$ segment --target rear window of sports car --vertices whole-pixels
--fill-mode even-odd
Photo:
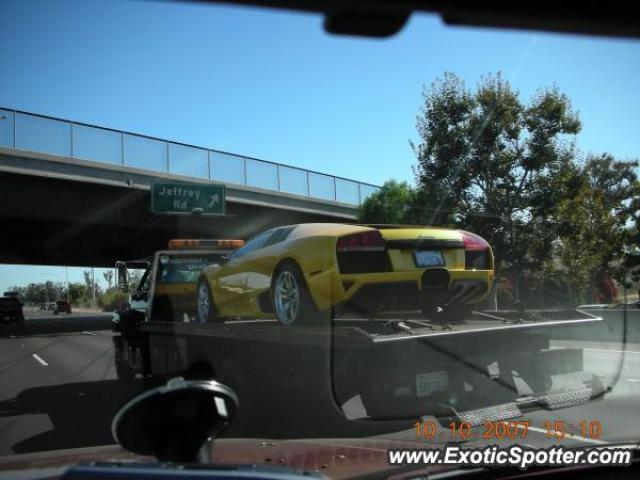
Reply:
[[[266,242],[265,246],[272,245],[278,243],[287,239],[290,234],[295,228],[295,226],[287,226],[289,227],[278,228],[273,234],[270,239]]]

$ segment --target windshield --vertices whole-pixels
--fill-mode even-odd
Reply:
[[[204,254],[176,255],[164,254],[159,257],[157,272],[157,283],[162,284],[189,283],[195,284],[203,268],[209,265],[219,264],[222,260],[222,254]]]
[[[3,1],[0,7],[0,293],[0,456],[115,445],[110,423],[127,400],[174,377],[219,381],[234,390],[240,401],[237,417],[219,437],[217,462],[269,464],[314,470],[328,464],[327,476],[357,476],[389,468],[383,453],[392,444],[406,449],[455,443],[475,446],[505,444],[592,446],[640,439],[640,187],[639,176],[640,43],[633,39],[446,25],[435,15],[415,13],[399,33],[383,39],[327,34],[319,14],[193,2]],[[360,466],[339,471],[339,454]],[[371,457],[357,458],[350,448],[370,448]],[[313,457],[300,461],[302,439]],[[278,444],[259,450],[256,440]]]

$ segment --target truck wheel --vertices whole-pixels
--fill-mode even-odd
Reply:
[[[135,379],[136,372],[129,364],[125,357],[123,349],[125,348],[122,341],[121,337],[115,336],[117,337],[113,337],[114,347],[114,357],[116,373],[118,380],[124,383],[129,383]]]
[[[135,371],[127,364],[125,362],[116,360],[115,364],[117,377],[120,382],[124,383],[128,383],[132,382],[135,378]]]
[[[207,280],[203,278],[198,282],[197,293],[197,319],[199,323],[205,323],[215,321],[216,317],[215,310],[215,306],[213,302],[213,298]]]
[[[287,326],[292,325],[307,325],[317,323],[321,314],[316,307],[304,280],[302,273],[296,264],[292,262],[286,262],[277,268],[274,274],[272,284],[272,300],[277,319],[282,324]]]

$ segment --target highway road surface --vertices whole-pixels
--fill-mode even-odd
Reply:
[[[0,455],[113,443],[109,428],[111,419],[119,407],[133,392],[137,385],[125,388],[116,379],[110,328],[111,314],[42,315],[26,319],[26,336],[0,338]]]
[[[27,320],[26,335],[14,337],[6,335],[0,337],[0,455],[58,449],[112,444],[110,425],[112,417],[123,403],[142,388],[141,381],[124,387],[116,378],[111,341],[110,314],[74,314],[70,316],[43,316]],[[570,435],[564,439],[564,443],[595,446],[607,442],[640,438],[640,310],[627,312],[626,330],[622,329],[622,312],[607,312],[607,322],[594,329],[569,329],[559,333],[553,342],[554,346],[568,346],[584,348],[585,369],[602,377],[610,390],[602,400],[552,412],[540,411],[527,414],[517,420],[529,420],[531,426],[527,435],[520,443],[542,446],[557,442],[547,436],[545,421],[563,421]],[[599,438],[587,438],[580,433],[581,421],[599,421],[603,429]],[[411,430],[384,436],[390,438],[415,440],[415,430]],[[497,443],[479,438],[482,432],[477,430],[471,443]]]

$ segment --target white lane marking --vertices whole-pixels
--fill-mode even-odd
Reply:
[[[35,353],[32,354],[32,355],[40,364],[44,366],[48,366],[48,363],[41,358],[40,356]]]
[[[81,332],[86,335],[91,335],[95,336],[98,335],[94,332],[86,331]]]
[[[634,379],[630,378],[626,380],[629,382],[634,383],[640,383],[640,379]]]
[[[640,354],[640,351],[628,350],[622,350],[604,349],[584,348],[583,349],[583,350],[599,352],[619,353],[623,353]]]
[[[609,443],[602,440],[593,439],[567,433],[565,433],[564,438],[574,439],[580,441],[587,443],[599,444],[601,445]],[[547,434],[554,435],[557,433],[553,430],[550,430],[548,433],[546,429],[541,428],[530,426],[529,425],[528,430],[543,434],[546,436]],[[525,429],[524,425],[518,424],[518,429]],[[551,439],[555,438],[552,435]]]

